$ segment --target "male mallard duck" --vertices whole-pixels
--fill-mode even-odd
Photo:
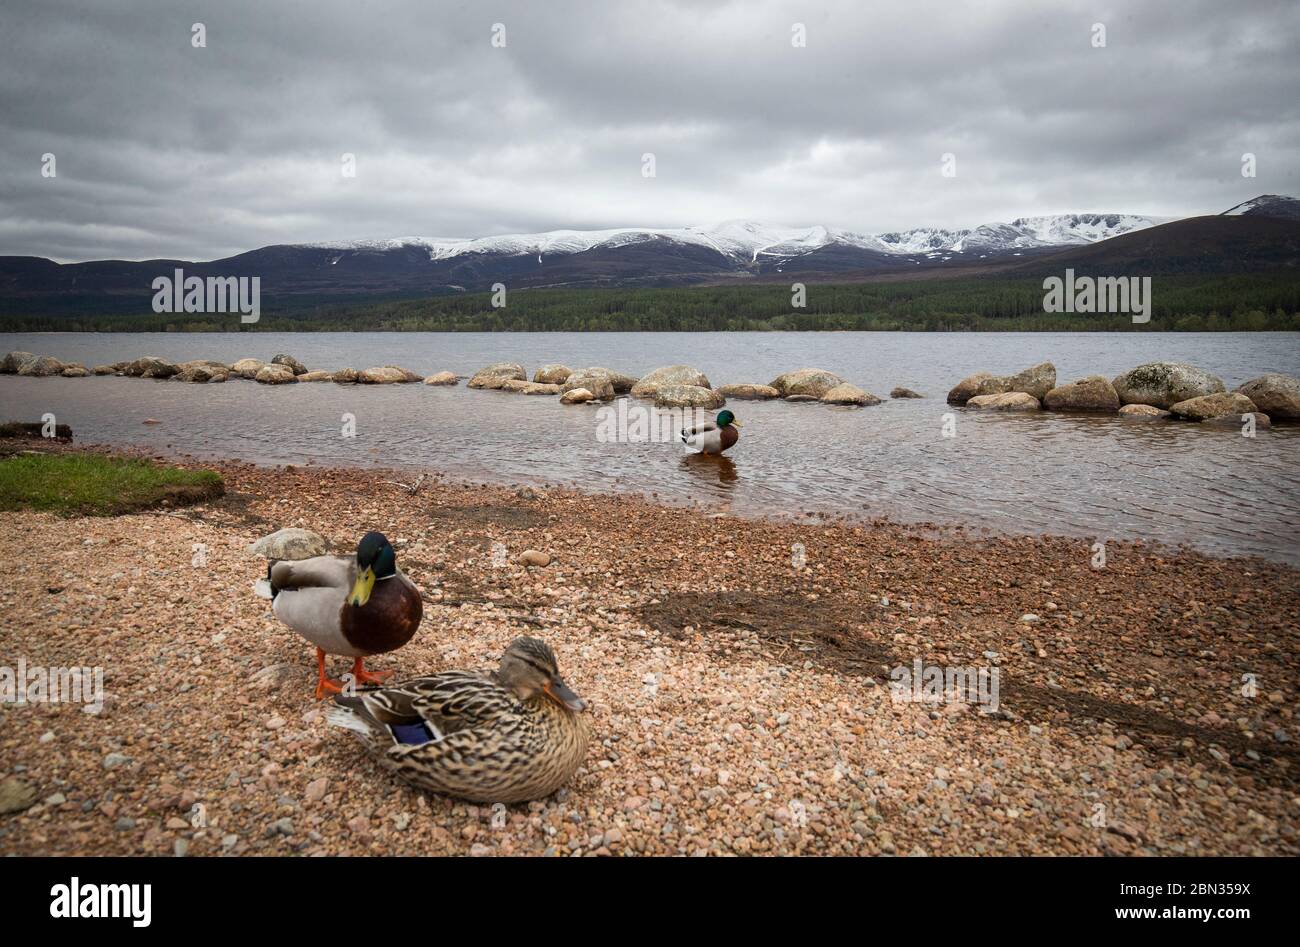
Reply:
[[[588,739],[587,722],[580,716],[586,705],[559,677],[554,651],[544,642],[532,637],[517,637],[506,650],[496,673],[449,671],[385,687],[361,690],[356,696],[337,696],[326,714],[330,724],[358,732],[378,763],[412,785],[431,791],[483,803],[511,803],[544,798],[568,782],[585,757]]]
[[[381,532],[367,532],[358,543],[355,557],[320,556],[303,560],[271,562],[266,580],[259,582],[259,594],[272,599],[274,615],[316,646],[318,674],[317,699],[342,690],[342,683],[325,676],[325,654],[355,657],[352,674],[357,684],[379,683],[390,673],[368,673],[364,667],[364,657],[394,651],[405,645],[415,634],[422,619],[422,600],[418,588],[397,568],[395,550]]]
[[[682,441],[689,446],[697,448],[701,453],[719,455],[731,447],[738,441],[739,435],[737,429],[742,426],[730,410],[724,410],[718,413],[714,421],[683,429],[681,435]]]

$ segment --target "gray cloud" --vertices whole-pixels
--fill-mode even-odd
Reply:
[[[1300,6],[1289,0],[1224,4],[1215,0],[1165,0],[1141,4],[1008,2],[524,2],[478,3],[229,0],[181,5],[157,0],[118,11],[96,2],[7,1],[0,16],[0,253],[82,258],[220,257],[270,243],[408,235],[461,236],[568,228],[693,225],[740,217],[877,232],[924,225],[964,226],[1040,213],[1107,211],[1176,215],[1215,212],[1261,192],[1300,194]],[[1258,178],[1240,177],[1242,152],[1258,155]],[[207,49],[189,44],[193,22],[207,26]],[[938,173],[945,151],[957,155],[957,178]],[[40,176],[41,155],[56,154],[58,177]],[[494,21],[506,26],[506,48],[489,44]],[[356,154],[356,178],[339,173],[344,152]],[[1090,45],[1094,22],[1106,25],[1107,47]],[[807,48],[790,45],[794,23],[806,25]],[[640,175],[644,152],[656,155],[656,178]]]

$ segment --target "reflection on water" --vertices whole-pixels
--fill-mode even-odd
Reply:
[[[564,334],[228,334],[214,335],[47,334],[0,337],[0,350],[21,349],[94,364],[150,353],[175,358],[294,355],[313,368],[397,363],[421,372],[448,369],[465,375],[493,361],[606,365],[636,375],[662,364],[690,362],[717,384],[768,381],[782,370],[823,366],[882,396],[899,384],[928,396],[860,409],[831,409],[815,404],[733,401],[728,405],[744,423],[739,443],[722,458],[691,456],[680,442],[607,443],[597,437],[597,407],[558,405],[557,399],[418,385],[352,387],[324,383],[271,387],[243,381],[208,386],[117,378],[39,379],[0,376],[0,419],[34,420],[51,411],[84,442],[127,443],[175,452],[294,464],[424,466],[475,479],[566,483],[590,490],[631,490],[744,515],[831,514],[970,524],[1017,532],[1053,532],[1100,540],[1140,537],[1300,563],[1300,426],[1260,430],[1254,439],[1193,424],[1124,421],[1114,417],[986,414],[948,407],[943,396],[956,380],[980,368],[1005,373],[1050,358],[1064,381],[1095,372],[1110,375],[1155,358],[1181,359],[1213,369],[1230,387],[1269,370],[1300,375],[1300,337],[1295,334]],[[342,437],[343,414],[356,417],[356,437]],[[955,415],[955,437],[943,437],[944,415]]]
[[[712,455],[701,453],[693,453],[683,458],[682,467],[693,476],[700,478],[702,482],[720,484],[725,488],[738,480],[737,466],[731,458],[725,455]]]

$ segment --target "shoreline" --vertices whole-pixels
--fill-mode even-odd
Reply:
[[[1110,543],[1105,568],[1091,568],[1087,544],[1059,537],[928,536],[903,524],[790,523],[687,511],[628,495],[458,483],[433,475],[415,495],[386,483],[381,468],[274,468],[203,461],[226,478],[226,496],[198,506],[101,519],[6,511],[0,541],[10,653],[38,666],[103,666],[108,704],[98,717],[70,705],[0,706],[0,778],[26,781],[42,801],[0,821],[0,851],[24,854],[565,854],[678,853],[1299,854],[1293,793],[1296,789],[1297,569],[1130,543]],[[425,593],[425,622],[412,644],[373,663],[399,677],[456,667],[488,668],[515,634],[541,635],[555,647],[567,682],[592,704],[593,748],[571,785],[545,801],[508,807],[503,825],[489,809],[408,790],[368,761],[349,735],[327,729],[313,695],[310,647],[272,618],[250,588],[264,566],[244,546],[283,525],[315,529],[345,554],[364,529],[382,529],[397,546],[399,564]],[[892,699],[891,670],[924,665],[1000,669],[1000,708],[989,714],[967,702],[917,703]],[[555,557],[547,568],[523,567],[514,557],[532,547]],[[508,566],[492,566],[494,543],[506,545]],[[1259,681],[1255,697],[1241,694],[1243,673]],[[194,543],[207,549],[204,567],[192,565]],[[207,826],[191,825],[193,806],[202,805]]]

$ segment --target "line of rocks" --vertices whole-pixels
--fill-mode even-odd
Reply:
[[[825,369],[807,368],[781,374],[769,384],[737,383],[714,388],[705,374],[689,365],[670,365],[657,368],[638,379],[605,367],[570,368],[564,365],[548,364],[537,369],[531,382],[523,365],[513,362],[502,362],[487,366],[471,377],[467,387],[537,395],[560,395],[561,403],[570,404],[610,401],[621,394],[652,401],[659,407],[721,408],[729,399],[802,401],[861,406],[880,404],[880,399]],[[921,398],[920,394],[905,388],[896,388],[890,393],[893,398]]]
[[[1054,364],[1042,362],[1014,375],[1000,376],[980,371],[959,381],[946,396],[949,403],[984,410],[1015,412],[1053,411],[1117,415],[1128,419],[1151,420],[1170,418],[1206,422],[1219,426],[1236,427],[1244,415],[1254,415],[1257,428],[1269,426],[1272,419],[1300,419],[1300,378],[1270,372],[1227,391],[1222,380],[1210,372],[1184,362],[1159,361],[1142,364],[1111,379],[1093,374],[1058,386]]]
[[[537,369],[531,381],[521,363],[499,362],[482,368],[469,378],[467,387],[539,396],[559,396],[562,404],[575,404],[610,401],[621,394],[652,401],[659,407],[720,408],[730,400],[783,400],[850,406],[879,405],[883,400],[825,369],[805,368],[781,374],[769,384],[739,383],[714,388],[705,374],[688,365],[661,366],[638,378],[600,366],[573,369],[563,364],[546,364]],[[90,368],[24,352],[10,352],[0,364],[0,374],[78,377],[94,374],[172,380],[194,383],[220,383],[236,378],[271,385],[332,381],[339,384],[397,384],[421,382],[431,386],[455,386],[461,377],[447,370],[425,377],[399,366],[387,365],[363,369],[311,370],[289,354],[276,354],[269,362],[249,357],[230,364],[203,359],[174,363],[154,355]],[[909,388],[894,388],[889,395],[895,399],[923,397]]]
[[[422,382],[432,385],[456,385],[460,377],[448,371],[425,377],[402,367],[389,365],[360,369],[346,368],[335,371],[310,370],[290,354],[277,354],[269,362],[255,358],[244,358],[230,364],[208,359],[198,359],[176,363],[156,356],[145,356],[132,360],[99,365],[90,370],[79,363],[66,363],[49,356],[38,356],[30,352],[15,351],[8,353],[0,363],[0,373],[37,377],[82,377],[108,375],[199,383],[222,383],[234,378],[253,380],[263,384],[277,385],[290,383],[331,381],[341,384],[385,384]]]

